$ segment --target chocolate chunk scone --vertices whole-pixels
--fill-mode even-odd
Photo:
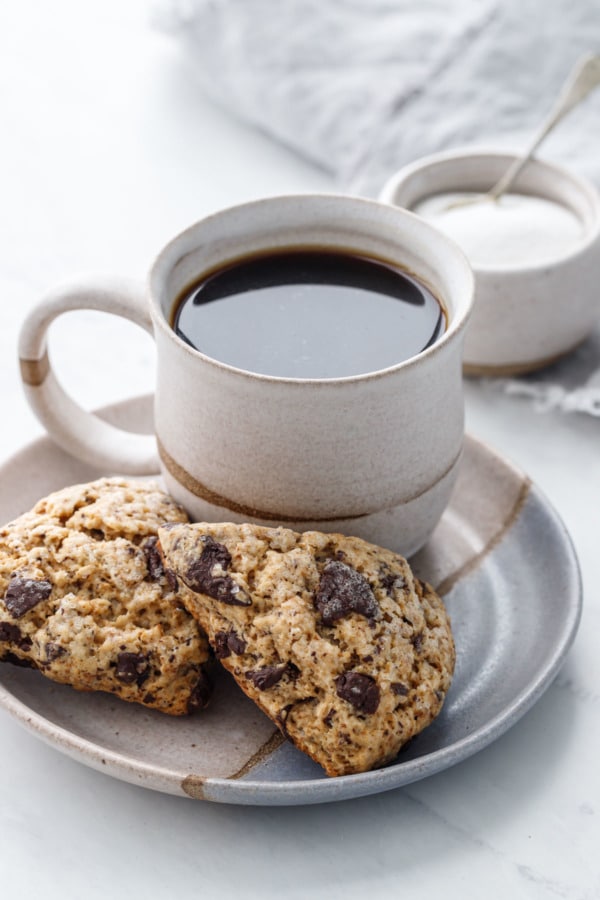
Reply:
[[[429,586],[417,580],[404,558],[356,538],[313,532],[299,534],[287,529],[245,525],[200,523],[189,525],[170,525],[159,530],[159,543],[167,566],[175,572],[181,584],[181,599],[207,633],[216,655],[248,696],[252,698],[294,744],[323,766],[328,775],[336,776],[364,771],[390,762],[405,743],[429,724],[440,710],[451,681],[455,654],[449,619],[441,600]]]
[[[33,510],[0,529],[0,660],[35,667],[50,679],[85,691],[105,691],[173,715],[182,715],[206,704],[211,686],[203,668],[210,652],[206,638],[179,601],[176,578],[164,568],[157,547],[157,528],[168,522],[188,522],[185,512],[167,495],[152,484],[113,478],[67,488],[39,501]]]

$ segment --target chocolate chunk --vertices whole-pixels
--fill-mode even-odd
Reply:
[[[35,668],[34,663],[29,659],[23,659],[10,652],[1,657],[3,662],[8,662],[18,667]]]
[[[365,616],[368,620],[374,620],[380,611],[371,588],[365,577],[353,568],[340,561],[331,560],[324,567],[316,594],[314,598],[314,605],[321,614],[324,625],[329,625],[352,612]]]
[[[223,570],[228,569],[232,561],[231,555],[227,548],[222,544],[216,541],[208,535],[204,535],[200,538],[204,545],[200,559],[204,567],[208,568],[209,572],[216,564],[220,564]]]
[[[151,580],[158,581],[165,573],[162,559],[158,547],[158,538],[155,536],[151,536],[142,544],[142,549],[145,555],[148,574]]]
[[[0,641],[7,642],[19,643],[22,637],[20,629],[18,626],[10,623],[0,622]]]
[[[399,682],[395,682],[391,684],[391,689],[393,693],[399,696],[407,696],[409,692],[407,685]]]
[[[336,691],[338,696],[347,701],[358,711],[368,714],[374,714],[379,705],[380,697],[379,687],[373,678],[353,671],[349,671],[336,678]]]
[[[67,652],[66,648],[58,644],[50,642],[45,645],[45,649],[46,661],[49,663],[65,655]]]
[[[229,633],[228,640],[228,645],[231,651],[232,652],[237,655],[240,655],[244,653],[248,644],[233,631]]]
[[[187,708],[188,712],[191,713],[196,710],[205,708],[212,694],[212,684],[206,672],[200,671],[198,680],[191,693],[188,701]]]
[[[222,631],[216,633],[214,639],[214,648],[216,657],[219,659],[227,658],[233,653],[237,655],[243,654],[246,649],[246,642],[241,638],[233,630],[228,632]]]
[[[173,593],[177,593],[179,589],[176,573],[170,568],[165,568],[165,575],[170,589]]]
[[[381,585],[389,597],[393,597],[394,589],[402,589],[405,585],[404,579],[401,575],[390,572],[387,572],[380,577]]]
[[[224,659],[231,655],[231,650],[228,645],[228,633],[224,631],[220,631],[215,633],[213,644],[215,654],[218,659]]]
[[[324,724],[329,728],[332,727],[333,722],[335,715],[335,709],[331,708],[326,715],[323,720]]]
[[[20,618],[39,603],[47,599],[52,591],[52,585],[49,581],[43,580],[38,581],[18,576],[13,576],[5,593],[4,602],[11,615],[15,618]]]
[[[251,600],[225,571],[231,563],[231,555],[225,546],[215,541],[206,534],[202,539],[204,546],[200,557],[191,564],[187,571],[185,580],[189,588],[197,593],[201,593],[230,605],[251,606]]]
[[[23,636],[19,627],[11,623],[4,622],[0,622],[0,642],[10,642],[14,644],[23,651],[28,652],[32,646],[32,642],[31,638],[27,636]]]
[[[420,632],[412,637],[411,642],[416,652],[419,653],[422,648],[424,637],[422,632]]]
[[[118,680],[125,684],[130,684],[137,683],[139,687],[145,681],[149,674],[149,668],[148,657],[142,653],[124,652],[120,652],[117,657],[116,671],[115,675]]]
[[[250,670],[245,673],[246,677],[261,691],[267,690],[272,687],[280,681],[284,674],[288,674],[292,677],[296,677],[298,673],[297,667],[290,663],[286,663],[280,665],[266,666],[256,670]]]

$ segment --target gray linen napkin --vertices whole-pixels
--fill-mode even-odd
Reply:
[[[524,147],[577,58],[584,52],[600,52],[600,0],[374,0],[160,0],[154,5],[157,25],[178,36],[205,91],[233,113],[260,128],[334,174],[343,190],[376,196],[388,176],[408,162],[431,152],[474,144],[494,144],[517,150]],[[535,399],[537,409],[555,408],[600,416],[600,325],[594,335],[567,359],[532,376],[500,382],[505,390]],[[561,162],[600,185],[600,90],[572,114],[544,144],[543,157]]]

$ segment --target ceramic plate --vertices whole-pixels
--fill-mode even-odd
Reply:
[[[214,700],[205,712],[178,720],[100,694],[84,694],[46,680],[39,673],[7,664],[0,666],[0,704],[37,736],[79,761],[125,781],[182,796],[230,803],[280,805],[323,802],[371,794],[404,785],[445,769],[484,748],[516,722],[547,689],[575,635],[580,616],[581,594],[577,560],[564,526],[534,484],[487,447],[468,436],[459,478],[450,504],[427,547],[412,560],[417,573],[437,587],[451,614],[457,649],[456,674],[441,715],[385,769],[329,780],[315,763],[284,741],[271,722],[247,699],[223,670],[216,679]],[[45,438],[24,448],[0,468],[0,522],[13,519],[50,491],[105,474],[74,460]],[[141,432],[151,427],[151,400],[146,396],[111,407],[103,415],[115,423]]]

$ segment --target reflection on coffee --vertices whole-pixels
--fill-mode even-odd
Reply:
[[[202,280],[185,290],[174,306],[173,328],[179,337],[204,354],[229,365],[265,375],[306,379],[352,376],[388,367],[417,355],[437,340],[446,328],[446,317],[439,302],[423,283],[387,261],[341,251],[298,249],[270,252],[246,257],[205,275]]]

